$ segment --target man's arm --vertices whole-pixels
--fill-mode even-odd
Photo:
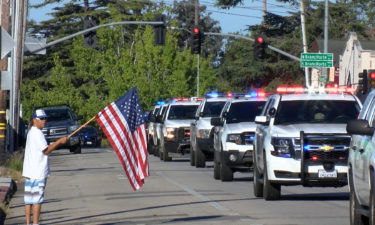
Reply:
[[[47,155],[49,154],[59,146],[59,145],[64,144],[69,140],[68,136],[64,137],[63,137],[59,139],[55,142],[51,144],[45,149],[43,151],[44,154]]]

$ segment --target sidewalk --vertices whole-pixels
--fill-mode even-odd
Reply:
[[[4,205],[7,205],[9,203],[10,199],[17,189],[15,182],[13,182],[11,178],[0,177],[0,203],[4,203]],[[5,217],[5,213],[4,213],[2,208],[0,208],[0,224],[4,224]]]

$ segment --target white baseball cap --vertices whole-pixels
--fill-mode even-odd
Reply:
[[[44,110],[40,109],[38,109],[33,112],[32,117],[33,119],[37,118],[39,119],[46,118],[47,116]]]

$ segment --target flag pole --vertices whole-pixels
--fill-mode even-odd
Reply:
[[[97,117],[95,116],[94,116],[84,124],[69,135],[68,138],[72,138],[70,137],[72,136],[78,132],[80,130],[87,125]]]

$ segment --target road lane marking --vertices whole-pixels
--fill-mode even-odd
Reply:
[[[206,201],[206,203],[220,211],[229,211],[231,210],[227,208],[201,194],[195,191],[189,187],[185,185],[181,184],[166,176],[164,173],[160,172],[156,172],[156,174],[162,177],[169,182],[180,188],[184,190],[190,194],[194,196],[203,201]]]

